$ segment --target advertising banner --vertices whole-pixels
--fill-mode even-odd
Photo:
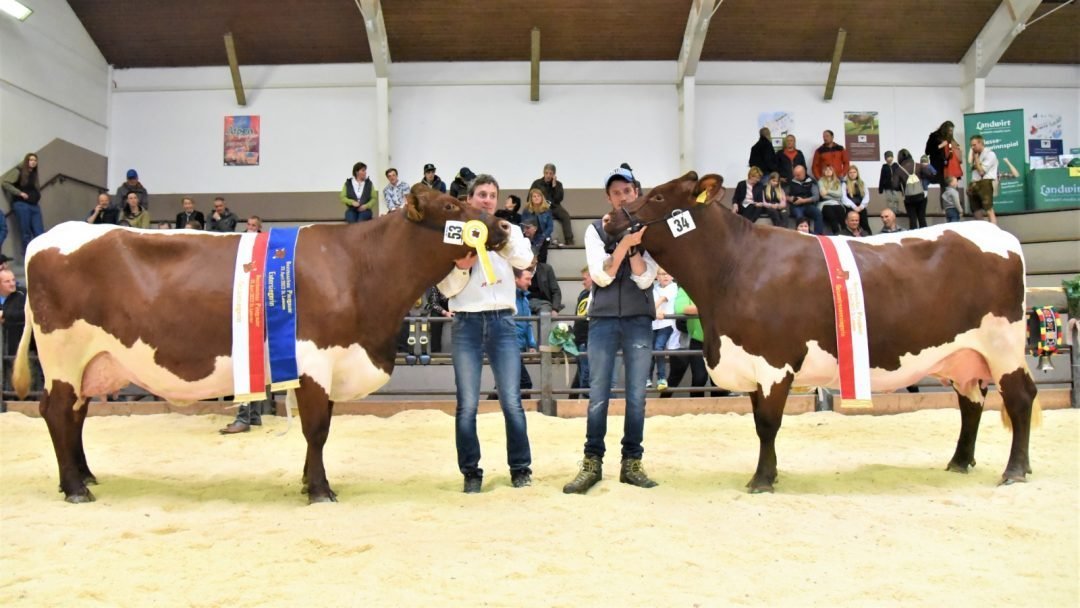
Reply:
[[[880,125],[877,112],[859,112],[845,111],[844,118],[845,146],[852,161],[876,161],[881,159],[880,144]]]
[[[970,137],[980,134],[984,139],[987,148],[995,152],[998,160],[998,186],[994,199],[994,209],[999,212],[1021,212],[1026,210],[1025,138],[1023,109],[977,113],[964,115],[964,131],[969,140],[965,147],[966,175],[972,175],[970,152]]]
[[[224,124],[224,166],[259,166],[260,116],[226,116]]]

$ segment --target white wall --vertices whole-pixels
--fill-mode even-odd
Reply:
[[[390,161],[410,183],[418,180],[422,165],[432,161],[448,183],[461,166],[494,174],[506,188],[524,188],[539,175],[544,162],[555,162],[566,187],[597,188],[608,171],[621,162],[629,162],[647,186],[667,179],[679,173],[678,96],[674,84],[675,62],[621,62],[543,63],[541,70],[541,102],[528,101],[528,62],[497,63],[393,64],[390,77]],[[247,109],[236,106],[227,67],[115,71],[111,118],[110,185],[118,185],[126,168],[135,167],[154,192],[212,191],[216,193],[337,190],[355,160],[365,160],[379,184],[385,167],[374,166],[374,75],[369,64],[241,68],[249,101]],[[749,148],[757,139],[757,113],[778,110],[794,112],[800,148],[810,157],[826,127],[837,132],[841,142],[844,110],[880,112],[883,150],[905,147],[919,154],[929,133],[946,119],[963,128],[959,65],[893,64],[843,64],[832,102],[821,100],[829,64],[702,62],[697,77],[696,165],[701,170],[722,172],[733,183],[744,174]],[[1080,69],[1076,66],[998,66],[987,81],[988,108],[1021,107],[1027,112],[1063,113],[1067,147],[1080,146]],[[221,160],[223,116],[249,113],[262,116],[261,167],[224,167]],[[859,163],[867,180],[875,183],[880,161]]]
[[[61,138],[101,154],[106,155],[108,65],[68,4],[63,0],[24,0],[35,11],[24,23],[0,14],[0,167],[7,168],[20,162],[26,152],[38,150],[56,138]]]
[[[149,191],[158,193],[203,192],[284,192],[336,190],[341,187],[355,161],[369,161],[374,157],[374,91],[367,66],[286,66],[241,68],[248,105],[238,106],[228,68],[190,68],[166,70],[117,70],[114,74],[116,86],[112,96],[112,124],[109,178],[110,188],[120,185],[128,168],[135,168]],[[260,115],[260,165],[251,167],[225,166],[223,160],[223,131],[225,115]]]
[[[575,188],[600,188],[607,174],[622,162],[629,162],[645,183],[659,183],[678,172],[677,114],[671,110],[678,104],[675,87],[664,85],[549,85],[542,87],[540,103],[529,102],[527,85],[489,85],[485,86],[401,87],[391,89],[391,147],[394,161],[403,177],[411,182],[418,181],[423,164],[433,162],[448,183],[462,166],[494,175],[503,187],[525,188],[541,175],[544,163],[554,162],[565,186]]]

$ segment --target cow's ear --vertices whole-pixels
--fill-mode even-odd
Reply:
[[[699,179],[695,186],[693,193],[693,197],[700,203],[707,204],[714,202],[723,196],[724,192],[723,183],[723,177],[717,174],[707,174]]]
[[[406,215],[408,220],[415,222],[419,222],[423,220],[424,215],[423,211],[420,207],[420,199],[413,193],[411,192],[406,195]]]

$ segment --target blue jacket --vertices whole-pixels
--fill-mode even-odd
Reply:
[[[526,208],[522,213],[522,223],[526,222],[531,218],[536,218],[538,226],[538,234],[542,234],[545,239],[550,239],[552,235],[554,224],[552,214],[549,210],[536,214],[530,211]]]
[[[517,337],[520,351],[524,351],[537,348],[537,343],[533,333],[532,322],[519,320],[517,322]],[[532,315],[529,303],[528,292],[518,289],[516,292],[516,316],[528,316]]]

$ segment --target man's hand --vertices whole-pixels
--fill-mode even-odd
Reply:
[[[20,192],[19,196],[23,199],[27,201],[29,197],[27,193],[23,192]]]
[[[647,229],[647,225],[636,232],[631,233],[622,238],[619,244],[621,246],[625,244],[628,248],[640,245],[643,237]]]
[[[221,217],[220,213],[216,211],[215,211],[212,216],[212,218],[216,221],[220,221]]]
[[[455,266],[459,269],[466,270],[472,268],[476,263],[478,259],[475,252],[470,251],[465,257],[455,260]]]

